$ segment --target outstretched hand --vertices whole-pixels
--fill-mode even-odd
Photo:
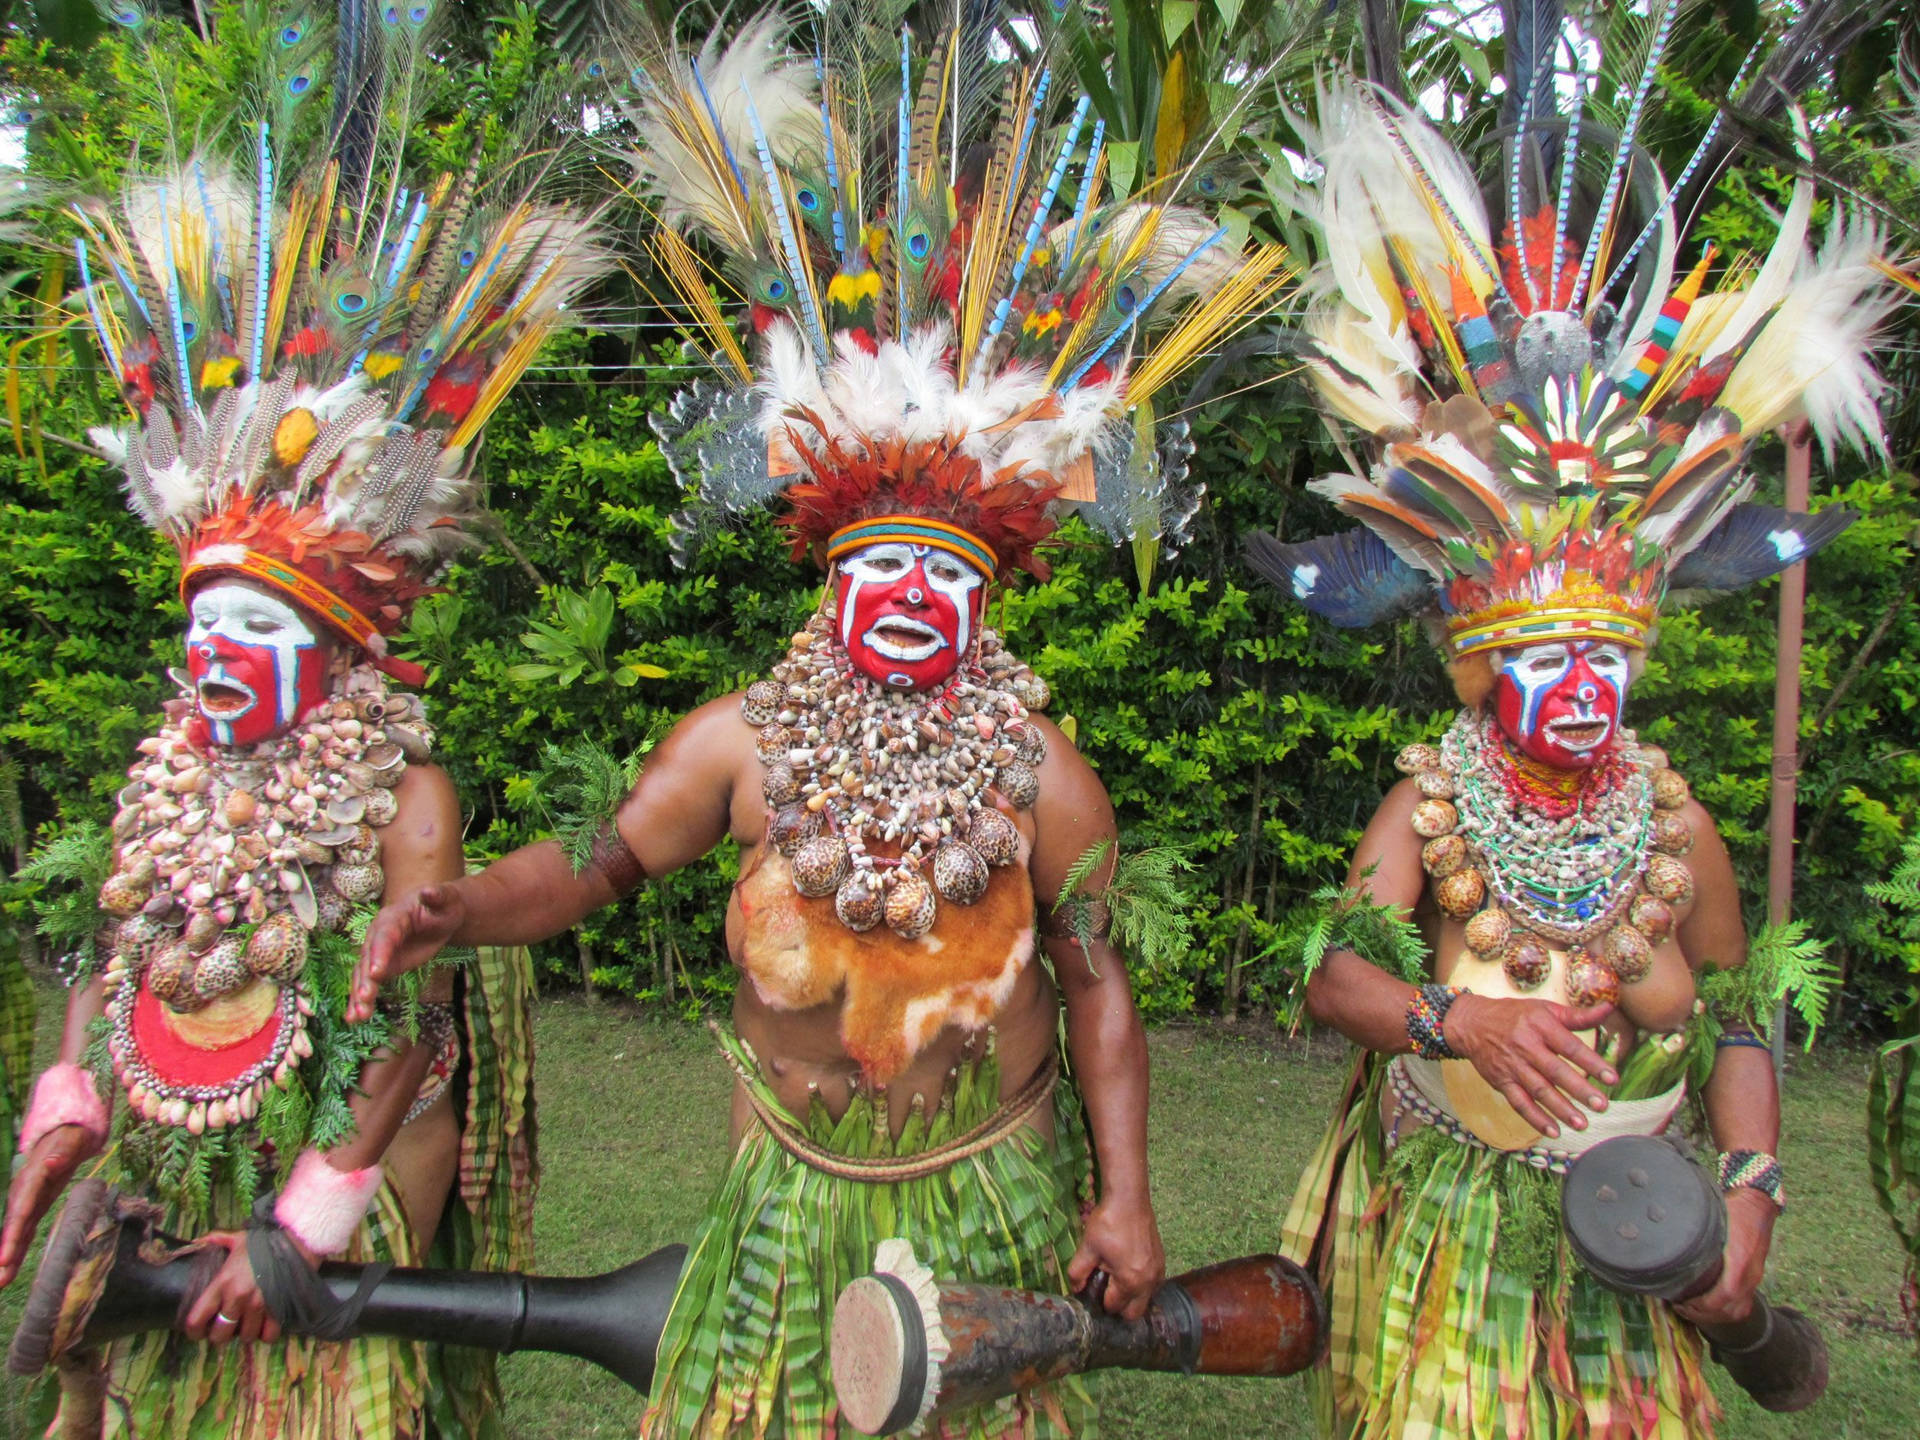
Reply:
[[[1548,1137],[1558,1137],[1562,1121],[1576,1130],[1586,1129],[1587,1117],[1580,1105],[1591,1111],[1605,1110],[1607,1101],[1591,1081],[1612,1085],[1618,1080],[1612,1066],[1573,1033],[1598,1026],[1613,1009],[1606,1005],[1579,1008],[1543,1000],[1484,997],[1467,992],[1457,997],[1445,1016],[1446,1043],[1504,1097],[1527,1123]]]
[[[382,907],[369,927],[354,976],[345,1017],[348,1023],[359,1023],[371,1018],[381,984],[429,964],[457,933],[465,919],[465,900],[457,883],[440,883],[415,887]]]
[[[1165,1257],[1155,1218],[1149,1204],[1120,1204],[1105,1199],[1090,1212],[1080,1246],[1068,1265],[1068,1280],[1075,1292],[1084,1291],[1097,1274],[1105,1276],[1106,1284],[1093,1292],[1094,1303],[1104,1303],[1106,1310],[1132,1320],[1141,1318],[1165,1276]]]
[[[0,1227],[0,1289],[16,1278],[40,1222],[81,1164],[98,1149],[95,1137],[80,1125],[55,1126],[32,1147],[12,1179],[6,1199],[4,1225]]]

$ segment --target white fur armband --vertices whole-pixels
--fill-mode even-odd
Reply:
[[[312,1253],[329,1257],[345,1250],[380,1188],[384,1170],[379,1162],[360,1170],[340,1171],[330,1165],[321,1151],[309,1149],[300,1153],[275,1205],[274,1218]]]
[[[74,1062],[62,1062],[49,1068],[37,1080],[20,1130],[19,1151],[25,1153],[50,1131],[65,1125],[77,1125],[86,1131],[95,1150],[105,1140],[109,1127],[109,1110],[89,1072]]]

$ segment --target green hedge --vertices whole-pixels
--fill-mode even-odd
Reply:
[[[1313,473],[1346,468],[1297,385],[1259,361],[1197,415],[1195,469],[1210,491],[1190,547],[1158,565],[1150,593],[1139,594],[1132,560],[1070,522],[1050,581],[1022,586],[995,603],[994,620],[1045,677],[1114,798],[1129,845],[1182,844],[1197,862],[1194,949],[1186,966],[1139,977],[1149,1012],[1274,1010],[1289,978],[1271,944],[1288,910],[1333,876],[1387,785],[1396,748],[1442,729],[1452,701],[1417,626],[1372,635],[1335,632],[1255,582],[1239,560],[1242,536],[1259,526],[1296,538],[1345,524],[1303,489]],[[587,734],[622,752],[645,748],[691,706],[761,675],[817,600],[819,577],[792,565],[764,517],[716,540],[684,574],[668,562],[668,518],[679,502],[646,420],[687,376],[669,347],[630,367],[632,336],[574,337],[557,346],[497,417],[477,459],[505,540],[457,569],[450,594],[422,605],[404,649],[428,665],[442,751],[470,811],[469,852],[493,856],[540,833],[527,781],[546,741]],[[80,335],[24,343],[67,281],[56,259],[0,246],[11,436],[0,437],[0,757],[19,764],[28,824],[42,833],[105,814],[134,742],[153,725],[183,624],[172,558],[126,514],[103,464],[65,444],[118,410]],[[1797,913],[1835,942],[1854,1019],[1872,1019],[1915,995],[1916,975],[1861,884],[1888,870],[1920,796],[1920,571],[1914,479],[1846,461],[1815,478],[1818,501],[1845,500],[1866,517],[1811,566]],[[1776,587],[1671,617],[1630,707],[1643,733],[1669,747],[1728,836],[1756,920],[1763,900]],[[732,987],[720,930],[733,856],[660,882],[542,953],[548,970],[667,1006],[694,1006]],[[108,175],[124,153],[140,79],[112,44],[56,69],[43,47],[10,35],[0,59],[68,118],[36,163],[59,176]],[[544,64],[532,12],[520,6],[491,33],[492,62],[447,68],[429,123],[447,155],[464,157],[475,110]],[[1737,174],[1707,228],[1734,245],[1771,234],[1757,217],[1780,181],[1762,169]],[[186,72],[193,85],[230,84],[242,61],[214,46]],[[1777,475],[1779,449],[1762,447],[1756,472]]]
[[[1336,460],[1316,449],[1317,424],[1287,384],[1206,406],[1195,431],[1210,501],[1190,548],[1159,566],[1151,593],[1139,594],[1131,560],[1070,522],[1050,581],[1016,588],[995,603],[994,620],[1055,688],[1055,707],[1110,788],[1130,845],[1179,843],[1199,862],[1194,950],[1185,968],[1140,978],[1150,1012],[1273,1007],[1288,977],[1266,948],[1287,909],[1334,874],[1387,784],[1396,747],[1442,728],[1451,702],[1417,627],[1370,635],[1334,632],[1251,580],[1239,561],[1240,536],[1258,525],[1301,536],[1338,523],[1301,483]],[[818,576],[789,563],[771,525],[760,519],[716,540],[688,573],[671,568],[667,524],[678,500],[646,419],[685,374],[669,362],[609,376],[571,339],[495,421],[479,461],[510,549],[498,545],[458,568],[449,594],[424,604],[404,649],[427,665],[443,755],[471,811],[470,852],[493,856],[539,833],[524,781],[545,741],[585,733],[622,752],[645,748],[690,707],[760,675],[818,599]],[[0,454],[0,552],[7,574],[0,615],[0,745],[23,762],[29,818],[44,827],[103,815],[133,742],[152,724],[182,627],[172,563],[126,513],[100,463],[27,434],[27,455]],[[1891,1009],[1914,984],[1859,882],[1884,872],[1902,837],[1901,814],[1920,790],[1919,627],[1911,602],[1916,504],[1910,482],[1879,477],[1824,488],[1867,516],[1813,565],[1805,678],[1810,725],[1878,625],[1886,631],[1820,733],[1805,739],[1799,913],[1836,941],[1858,1006]],[[1764,870],[1775,592],[1772,587],[1670,619],[1631,705],[1643,733],[1668,746],[1724,829],[1756,909]],[[595,985],[681,1006],[729,989],[720,925],[734,860],[726,851],[597,917],[580,934]],[[562,635],[560,598],[601,590],[614,602],[604,645],[588,630],[534,652],[521,639],[537,619]],[[35,408],[42,432],[79,432],[93,400],[67,371]],[[566,685],[525,675],[577,641],[580,674]],[[579,976],[584,951],[570,939],[543,952],[551,974]]]

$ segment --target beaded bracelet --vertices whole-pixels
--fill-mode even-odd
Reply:
[[[1723,1193],[1742,1188],[1751,1188],[1763,1194],[1781,1210],[1785,1208],[1782,1193],[1783,1172],[1779,1160],[1770,1153],[1748,1149],[1738,1149],[1721,1154],[1718,1165],[1718,1180]]]
[[[1728,1025],[1716,1040],[1716,1050],[1735,1048],[1751,1048],[1771,1050],[1770,1043],[1758,1035],[1749,1027],[1737,1023]]]
[[[1444,1031],[1445,1016],[1455,1000],[1464,992],[1462,988],[1428,983],[1421,988],[1408,1003],[1406,1019],[1407,1033],[1415,1054],[1427,1060],[1453,1060],[1461,1058],[1448,1044]]]

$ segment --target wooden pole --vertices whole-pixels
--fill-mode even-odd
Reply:
[[[1804,629],[1805,561],[1799,561],[1783,572],[1780,586],[1768,858],[1768,923],[1775,926],[1785,923],[1791,914],[1794,867],[1794,841],[1800,707],[1800,673]],[[1809,427],[1802,421],[1786,430],[1785,505],[1790,512],[1805,512],[1810,500],[1811,436]],[[1782,1000],[1774,1017],[1772,1053],[1777,1080],[1784,1070],[1786,1006]]]

